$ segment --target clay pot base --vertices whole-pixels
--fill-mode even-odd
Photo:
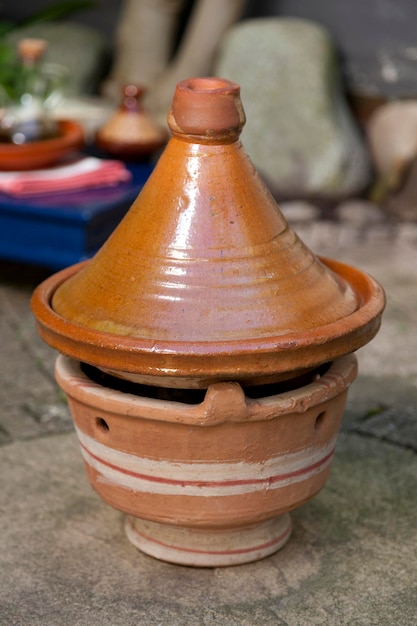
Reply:
[[[242,564],[258,560],[267,557],[281,549],[287,542],[291,534],[292,527],[291,516],[287,513],[277,517],[249,527],[230,530],[219,530],[209,531],[196,529],[184,528],[147,521],[128,516],[125,522],[125,531],[130,542],[141,551],[155,558],[177,564],[190,566],[205,567],[218,567]]]
[[[275,552],[289,539],[290,531],[289,512],[312,498],[324,487],[329,473],[348,389],[358,372],[355,355],[347,355],[336,360],[317,378],[297,388],[268,395],[250,398],[237,382],[219,383],[209,387],[203,400],[194,403],[143,396],[110,388],[93,380],[79,362],[59,355],[56,370],[57,382],[66,393],[74,421],[88,478],[92,486],[106,502],[127,515],[126,531],[130,541],[142,551],[159,559],[194,566],[225,566],[257,560]]]
[[[38,169],[50,166],[56,163],[66,155],[70,153],[81,149],[84,144],[84,132],[81,125],[71,120],[60,120],[58,123],[58,136],[48,139],[30,142],[19,145],[13,144],[0,144],[0,169],[6,171],[14,170],[18,171]]]

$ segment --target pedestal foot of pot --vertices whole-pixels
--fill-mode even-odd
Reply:
[[[292,524],[289,513],[246,528],[211,531],[179,527],[142,520],[134,517],[127,517],[125,523],[125,529],[128,539],[138,548],[145,553],[161,560],[183,565],[205,567],[215,567],[235,565],[258,560],[270,555],[282,548],[290,537]]]

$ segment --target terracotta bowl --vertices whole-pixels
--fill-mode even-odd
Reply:
[[[236,382],[212,384],[195,403],[135,394],[111,388],[99,371],[62,355],[57,358],[56,375],[58,383],[67,395],[90,483],[106,502],[127,515],[126,530],[129,540],[144,552],[166,561],[195,566],[224,566],[257,560],[275,552],[285,544],[291,533],[290,511],[307,501],[319,492],[327,481],[348,389],[358,372],[355,355],[341,357],[315,374],[307,383],[289,391],[271,389],[245,390]]]
[[[84,133],[82,127],[77,123],[70,120],[59,120],[58,124],[60,135],[55,138],[32,142],[20,145],[0,143],[0,170],[13,171],[18,171],[38,169],[54,164],[67,154],[73,151],[81,149],[84,143]]]

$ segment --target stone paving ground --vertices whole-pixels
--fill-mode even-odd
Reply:
[[[291,540],[280,552],[257,563],[221,569],[196,569],[166,564],[144,555],[131,546],[123,534],[122,515],[103,503],[87,484],[67,405],[53,378],[54,353],[37,336],[29,307],[30,293],[47,272],[6,262],[0,263],[0,339],[2,344],[0,399],[0,625],[10,626],[166,626],[246,626],[283,625],[417,626],[417,224],[391,223],[350,211],[350,218],[339,221],[307,219],[302,207],[288,207],[288,216],[297,232],[316,253],[356,265],[379,279],[387,291],[388,301],[381,331],[372,343],[359,351],[360,377],[352,386],[330,478],[324,490],[313,500],[293,513],[294,529]]]

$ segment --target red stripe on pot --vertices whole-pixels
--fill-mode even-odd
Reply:
[[[232,463],[211,463],[195,461],[188,463],[169,461],[155,461],[108,448],[77,429],[83,456],[86,463],[99,473],[100,480],[139,492],[151,492],[170,495],[211,496],[218,496],[234,495],[267,489],[274,489],[305,480],[325,470],[329,466],[335,451],[335,442],[334,438],[325,448],[309,447],[299,452],[285,454],[266,460],[262,463],[247,463],[243,461]]]

